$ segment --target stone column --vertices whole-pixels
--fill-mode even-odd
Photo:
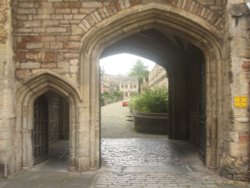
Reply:
[[[250,29],[250,11],[243,0],[229,0],[227,9],[228,11],[227,17],[228,35],[226,42],[229,46],[230,57],[229,62],[231,62],[231,93],[232,99],[231,104],[232,108],[231,119],[232,124],[227,126],[228,134],[225,140],[227,146],[229,146],[225,148],[225,157],[222,163],[223,169],[221,172],[226,177],[239,180],[249,180],[249,174],[250,160],[249,156],[250,150],[250,143],[249,145],[250,137],[250,126],[248,107],[249,109],[249,85],[250,77],[249,79],[250,63],[250,37],[249,33]],[[241,107],[237,106],[236,101],[236,97],[244,99],[248,98],[248,104],[244,106],[244,100]]]
[[[16,137],[15,132],[15,112],[14,108],[15,100],[15,86],[14,68],[15,66],[13,62],[12,36],[12,23],[11,12],[10,1],[6,0],[0,0],[0,99],[0,159],[0,176],[5,176],[15,171],[16,169],[16,165],[19,161],[14,160],[15,156],[16,146],[13,138]]]

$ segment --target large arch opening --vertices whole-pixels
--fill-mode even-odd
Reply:
[[[128,53],[147,58],[162,66],[168,73],[169,79],[169,112],[168,116],[169,120],[168,127],[168,137],[172,139],[179,139],[188,141],[194,145],[199,151],[201,157],[205,163],[206,151],[206,114],[205,110],[206,108],[205,85],[205,58],[201,50],[184,39],[170,32],[162,32],[153,28],[129,35],[104,49],[103,53],[101,54],[101,58],[120,53]],[[168,89],[166,84],[165,88]],[[115,110],[114,112],[111,114],[115,114]]]
[[[219,165],[219,156],[221,152],[218,147],[221,137],[223,126],[218,127],[218,125],[224,125],[222,114],[226,109],[220,99],[225,96],[223,88],[216,87],[227,81],[221,72],[225,71],[223,67],[220,46],[221,38],[219,33],[215,28],[205,21],[191,14],[186,18],[186,11],[172,9],[167,6],[162,7],[152,4],[148,5],[136,6],[132,9],[122,11],[114,17],[109,18],[91,29],[83,38],[82,55],[80,71],[81,76],[80,81],[82,86],[81,90],[84,94],[85,101],[89,101],[87,105],[91,109],[88,114],[92,130],[98,130],[91,133],[92,150],[90,166],[99,166],[100,153],[99,130],[100,120],[99,113],[99,58],[109,53],[107,49],[111,48],[124,39],[137,36],[135,34],[145,35],[148,40],[154,36],[156,41],[161,41],[160,44],[167,44],[164,49],[168,48],[167,60],[176,59],[175,62],[167,63],[163,60],[157,62],[161,63],[165,66],[169,73],[171,98],[170,101],[176,101],[171,103],[170,107],[172,116],[170,124],[169,137],[173,139],[183,139],[194,138],[193,142],[197,142],[200,147],[204,146],[203,151],[206,166],[216,169]],[[190,132],[189,128],[189,123],[198,125],[197,129]],[[190,96],[190,98],[182,98],[182,93]],[[203,137],[199,127],[203,125]],[[196,136],[188,135],[192,132],[192,134],[199,132]],[[163,55],[160,56],[157,53],[156,57],[167,57]],[[151,44],[151,48],[150,55],[154,50]],[[192,63],[193,67],[188,67]],[[183,113],[186,116],[182,117]]]

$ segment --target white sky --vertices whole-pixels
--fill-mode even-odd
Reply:
[[[125,75],[127,75],[137,60],[141,60],[144,64],[144,65],[148,67],[148,70],[150,70],[154,67],[155,63],[149,60],[142,57],[137,56],[129,54],[123,53],[124,54],[119,54],[100,59],[100,66],[105,70],[103,71],[107,74],[116,75],[120,74]]]

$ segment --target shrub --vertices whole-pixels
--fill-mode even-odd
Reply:
[[[129,103],[130,108],[134,111],[148,113],[164,113],[168,112],[168,93],[166,89],[162,88],[157,88],[153,89],[147,90],[141,94],[133,96],[130,100]]]
[[[115,92],[103,92],[105,93],[101,94],[101,98],[100,101],[101,99],[101,104],[102,106],[106,104],[109,104],[110,103],[119,101],[123,99],[123,93],[118,91],[113,91]]]

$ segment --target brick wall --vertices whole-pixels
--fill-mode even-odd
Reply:
[[[79,2],[51,0],[47,1],[33,1],[23,0],[17,2],[16,18],[17,20],[15,31],[15,39],[16,58],[17,68],[16,75],[17,79],[22,79],[42,69],[52,70],[69,78],[76,81],[79,67],[79,52],[81,44],[81,38],[83,33],[82,29],[78,26],[86,15],[92,12],[103,4],[99,2]]]
[[[18,0],[14,0],[13,4],[15,4],[14,17],[14,30],[15,40],[14,44],[15,48],[16,72],[16,78],[19,80],[27,77],[41,70],[52,70],[76,82],[78,77],[81,40],[82,36],[94,25],[106,18],[118,12],[123,9],[129,8],[139,4],[143,4],[150,1],[136,0],[116,1],[106,0],[108,1],[82,1],[58,0]],[[208,3],[208,4],[203,0],[202,3],[207,5],[207,9],[205,9],[199,4],[194,1],[164,1],[164,3],[196,13],[210,22],[219,28],[222,28],[222,19],[217,17],[223,13],[220,8],[215,9],[216,5],[215,1]],[[156,2],[163,3],[162,1],[151,1],[152,2]]]
[[[213,30],[225,36],[225,46],[231,46],[230,50],[226,48],[221,51],[225,54],[223,65],[221,69],[227,69],[231,63],[231,71],[227,70],[223,72],[225,78],[231,77],[231,87],[219,89],[224,91],[224,96],[220,96],[219,99],[224,100],[222,105],[226,108],[225,112],[228,112],[228,106],[230,96],[245,94],[249,95],[249,18],[245,14],[239,18],[238,25],[235,25],[237,21],[235,16],[229,15],[225,18],[225,13],[230,12],[230,4],[243,3],[243,0],[229,0],[228,12],[225,12],[225,8],[226,0],[188,0],[184,1],[177,0],[109,0],[83,1],[61,0],[13,0],[13,17],[12,22],[14,29],[13,33],[14,35],[13,42],[15,54],[15,61],[16,65],[11,65],[12,59],[11,45],[12,41],[10,36],[11,30],[11,21],[5,22],[10,18],[8,1],[4,0],[0,0],[0,51],[1,55],[0,64],[0,76],[1,86],[0,95],[4,97],[5,101],[11,101],[15,98],[13,94],[14,88],[13,83],[15,80],[12,76],[13,68],[16,67],[16,80],[20,81],[42,70],[49,70],[55,72],[76,83],[79,84],[79,67],[81,52],[81,46],[86,41],[81,41],[85,34],[93,31],[100,22],[117,14],[123,10],[133,8],[137,6],[141,8],[142,5],[148,6],[159,3],[160,7],[168,5],[170,9],[185,10],[185,16],[190,15],[195,15],[195,20],[209,27],[213,27]],[[246,120],[250,113],[245,110],[233,110],[231,120],[228,114],[223,114],[227,123],[223,122],[223,126],[218,124],[218,139],[222,140],[218,145],[219,150],[224,151],[215,155],[219,155],[224,152],[226,160],[222,161],[223,165],[230,167],[226,174],[232,176],[236,179],[244,179],[240,176],[246,174],[245,166],[249,163],[248,153],[249,143],[249,121]],[[10,119],[13,114],[13,104],[1,104],[1,109],[8,109],[4,115],[5,119],[0,119],[2,121]],[[210,122],[217,122],[217,117],[213,116],[215,118]],[[223,83],[227,86],[230,84],[219,81],[217,83]],[[229,30],[229,34],[224,35],[226,30]],[[89,161],[89,159],[82,158],[82,161]],[[228,27],[225,27],[225,20],[227,21]],[[2,123],[1,121],[1,125],[11,123],[12,122]],[[2,139],[1,144],[5,144],[4,139]],[[85,143],[92,143],[89,140]],[[233,170],[231,167],[237,167]],[[208,83],[212,85],[215,83]]]

